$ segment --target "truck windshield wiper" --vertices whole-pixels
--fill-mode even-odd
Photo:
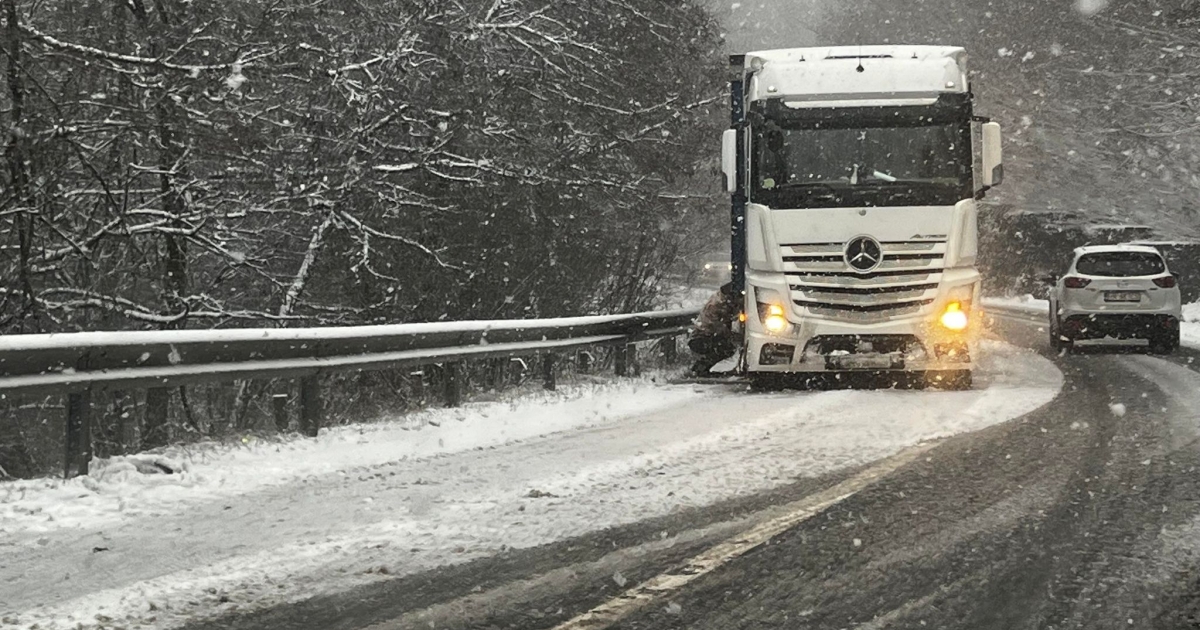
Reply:
[[[842,183],[818,182],[786,182],[775,186],[775,190],[784,189],[788,189],[795,190],[799,189],[816,190],[823,190],[833,194],[839,193],[839,189],[844,189],[850,186],[848,184]]]
[[[866,186],[886,188],[894,188],[906,186],[939,186],[954,185],[954,183],[949,181],[942,181],[926,179],[889,179],[887,180],[876,180],[864,182],[860,182],[857,186]]]

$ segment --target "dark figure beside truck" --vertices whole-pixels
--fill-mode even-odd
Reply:
[[[738,318],[741,308],[740,296],[731,283],[726,283],[718,291],[704,306],[689,338],[689,347],[698,357],[691,369],[692,376],[709,376],[713,367],[718,363],[734,354],[740,344],[740,335],[734,331],[734,323]]]

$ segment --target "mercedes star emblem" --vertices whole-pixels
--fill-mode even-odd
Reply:
[[[847,265],[857,272],[864,273],[872,271],[879,266],[883,258],[881,245],[876,239],[866,236],[858,236],[847,242],[844,255]]]

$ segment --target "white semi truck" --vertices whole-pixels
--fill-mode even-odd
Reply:
[[[791,374],[892,373],[951,388],[968,388],[978,356],[980,275],[977,269],[977,201],[1003,178],[999,125],[975,116],[964,48],[921,46],[856,46],[765,51],[732,56],[731,127],[724,134],[722,164],[728,191],[732,194],[732,281],[744,297],[744,367],[754,381],[767,381]]]

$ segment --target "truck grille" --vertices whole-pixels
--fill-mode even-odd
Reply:
[[[791,291],[791,298],[798,308],[813,316],[855,323],[872,323],[919,314],[934,302],[943,271],[946,246],[945,241],[915,241],[911,242],[882,242],[883,259],[879,267],[869,273],[858,273],[845,264],[843,243],[786,245],[781,248],[784,267]]]

